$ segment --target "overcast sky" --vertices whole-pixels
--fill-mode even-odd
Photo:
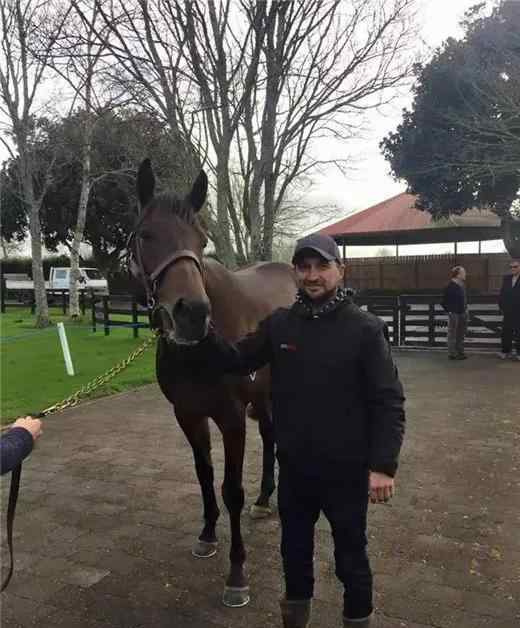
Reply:
[[[359,211],[406,190],[405,181],[395,181],[390,174],[388,164],[381,154],[379,147],[380,140],[396,129],[401,120],[403,108],[409,108],[412,101],[411,92],[405,92],[380,112],[371,112],[370,117],[370,132],[366,134],[364,139],[351,146],[349,152],[354,149],[356,157],[356,165],[354,170],[345,176],[337,171],[330,170],[323,176],[315,177],[316,184],[310,196],[313,204],[330,203],[338,207],[337,221],[354,211]],[[422,55],[429,55],[449,37],[460,38],[463,32],[459,25],[467,9],[477,4],[477,0],[420,0],[418,4],[418,16],[420,28],[420,37],[417,43],[417,51]],[[403,254],[422,254],[452,252],[453,248],[450,244],[400,247]],[[352,256],[372,255],[380,247],[352,247],[350,252]],[[482,244],[483,252],[498,252],[504,250],[503,241],[494,241]],[[458,252],[477,252],[477,243],[461,243]]]
[[[312,196],[314,200],[335,203],[347,213],[354,209],[362,209],[404,191],[406,183],[394,181],[389,172],[388,164],[379,151],[379,142],[390,132],[396,129],[401,120],[403,108],[409,107],[412,101],[411,93],[407,92],[390,104],[386,106],[383,111],[370,113],[370,131],[363,140],[355,144],[355,151],[358,162],[355,171],[345,176],[332,170],[322,177],[316,177],[316,188]],[[432,51],[450,36],[459,37],[463,34],[458,24],[467,9],[476,4],[476,0],[421,0],[418,4],[418,16],[422,35],[417,43],[418,52]]]

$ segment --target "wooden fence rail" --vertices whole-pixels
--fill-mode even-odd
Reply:
[[[500,290],[503,274],[507,272],[510,259],[509,255],[498,253],[481,254],[471,254],[360,258],[346,258],[345,283],[357,291],[374,290],[384,290],[402,294],[412,291],[425,290],[432,294],[438,293],[448,281],[452,266],[461,265],[467,270],[467,289],[483,294]]]

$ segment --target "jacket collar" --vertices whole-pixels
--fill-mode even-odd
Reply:
[[[352,302],[351,298],[343,288],[338,288],[336,295],[317,309],[313,309],[313,305],[311,300],[302,290],[298,290],[295,302],[291,309],[300,316],[307,318],[319,318],[336,310],[344,304],[348,304]]]

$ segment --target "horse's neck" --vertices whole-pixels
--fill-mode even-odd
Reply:
[[[229,338],[235,338],[242,334],[242,321],[244,312],[246,308],[246,299],[235,274],[216,261],[212,260],[205,263],[206,284],[206,291],[211,303],[213,321],[220,333]]]

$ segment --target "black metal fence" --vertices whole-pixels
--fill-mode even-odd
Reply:
[[[356,298],[357,303],[363,308],[377,315],[386,322],[389,332],[391,344],[395,346],[415,348],[428,347],[441,347],[447,344],[448,316],[440,304],[442,298],[440,294],[422,295],[404,295],[392,297],[373,296]],[[492,295],[472,295],[468,296],[468,324],[465,343],[468,348],[485,349],[499,349],[502,324],[502,317],[498,307],[496,296]]]
[[[446,345],[447,339],[448,316],[440,305],[441,295],[410,296],[400,295],[400,345],[414,347],[440,347]],[[468,348],[489,349],[496,349],[500,347],[500,337],[502,326],[502,317],[498,307],[496,296],[492,295],[470,295],[468,299],[468,323],[465,343]]]
[[[355,300],[360,307],[378,316],[386,323],[391,344],[396,347],[408,347],[413,348],[445,346],[447,341],[447,325],[448,317],[440,304],[441,294],[421,295],[403,295],[396,296],[357,296]],[[502,318],[494,295],[469,295],[469,322],[466,337],[467,348],[486,349],[499,349]],[[98,325],[103,327],[105,335],[109,335],[111,327],[132,327],[134,337],[138,337],[139,329],[149,328],[146,309],[138,305],[132,297],[122,295],[114,297],[105,297],[92,301],[92,327],[95,331]]]
[[[139,334],[139,329],[145,329],[149,328],[149,323],[146,309],[139,305],[133,297],[128,295],[113,295],[94,298],[91,304],[91,319],[93,331],[96,331],[98,324],[103,327],[105,335],[109,335],[111,327],[126,327],[132,329],[134,338],[137,338]],[[146,316],[146,321],[141,320]]]

